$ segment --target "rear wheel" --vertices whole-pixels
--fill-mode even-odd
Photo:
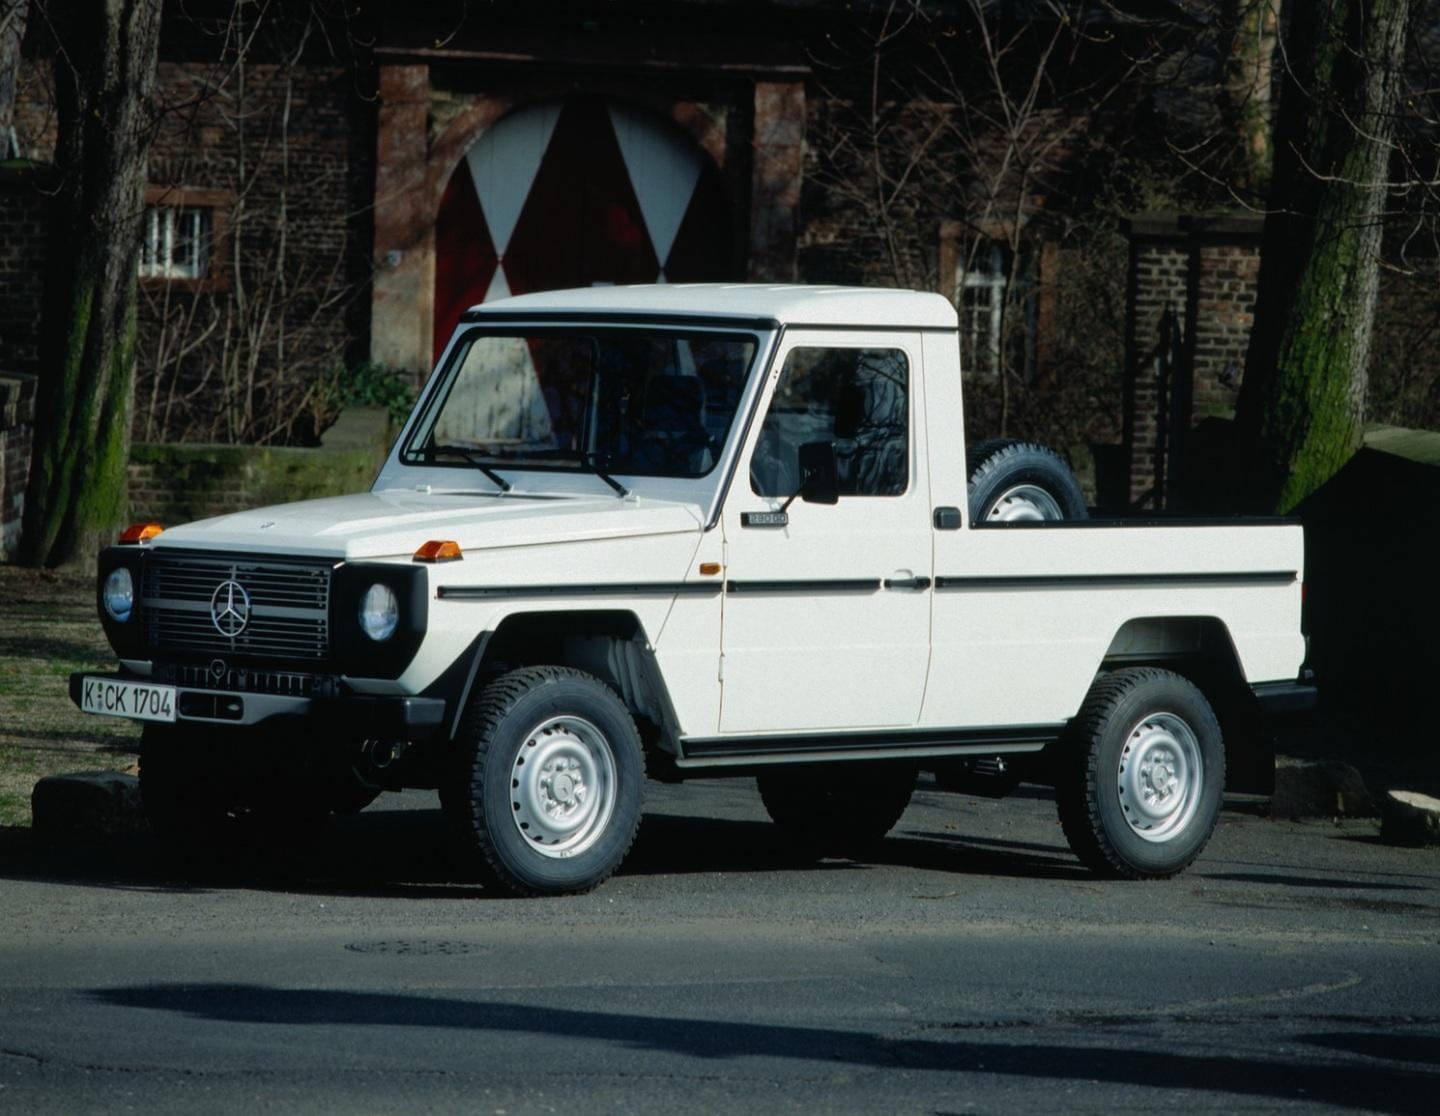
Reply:
[[[913,793],[916,771],[910,765],[849,765],[775,769],[761,773],[756,779],[765,808],[797,854],[808,857],[859,857],[872,850],[900,819]]]
[[[441,803],[486,883],[510,894],[533,895],[584,892],[597,886],[614,872],[630,849],[640,823],[645,774],[643,750],[632,717],[615,693],[593,676],[566,667],[538,667],[515,670],[494,680],[475,696],[461,726],[457,761]]]
[[[1133,667],[1105,675],[1095,683],[1073,725],[1065,775],[1056,790],[1060,817],[1068,842],[1081,861],[1101,874],[1136,879],[1164,878],[1180,872],[1198,856],[1213,833],[1222,801],[1225,756],[1220,728],[1207,699],[1191,681],[1167,670]]]

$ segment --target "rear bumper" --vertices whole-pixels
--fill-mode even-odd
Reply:
[[[1318,704],[1318,689],[1313,680],[1313,672],[1306,670],[1297,681],[1261,683],[1251,686],[1263,720],[1270,721],[1305,717],[1313,714]]]
[[[430,738],[444,725],[447,702],[439,697],[350,695],[335,697],[308,697],[175,687],[175,724],[257,726],[279,718],[306,721],[317,731],[330,735],[393,740],[418,740]],[[70,674],[69,697],[79,708],[84,678],[107,678],[119,681],[137,680],[128,675],[79,672]]]

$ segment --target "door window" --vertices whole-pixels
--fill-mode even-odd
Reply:
[[[908,361],[899,349],[796,347],[787,356],[751,461],[751,486],[756,495],[785,498],[795,495],[800,483],[799,448],[806,443],[830,443],[834,447],[840,496],[896,496],[905,492],[909,482]]]

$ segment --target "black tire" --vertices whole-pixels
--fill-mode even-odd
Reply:
[[[1057,792],[1060,821],[1070,846],[1082,862],[1101,875],[1132,879],[1160,879],[1176,875],[1196,859],[1212,835],[1221,807],[1225,775],[1225,753],[1220,727],[1208,701],[1195,685],[1180,675],[1157,668],[1129,668],[1106,674],[1095,682],[1071,728]]]
[[[596,887],[618,868],[631,847],[640,823],[645,781],[644,754],[633,718],[614,692],[593,676],[568,668],[546,666],[513,670],[489,683],[473,697],[460,726],[455,766],[441,804],[485,884],[508,894],[529,896],[585,892]]]
[[[913,793],[917,771],[910,765],[868,764],[839,766],[782,767],[758,774],[757,783],[763,804],[794,852],[805,858],[860,857],[873,850],[900,819]]]
[[[1057,452],[1035,443],[1008,439],[991,439],[975,444],[967,454],[969,505],[972,524],[1046,520],[1081,520],[1089,518],[1084,496],[1070,467]]]
[[[139,779],[142,807],[151,829],[175,852],[189,858],[238,844],[261,850],[294,849],[312,841],[324,826],[329,810],[310,763],[297,738],[279,733],[216,726],[198,730],[194,726],[146,725],[142,736]]]

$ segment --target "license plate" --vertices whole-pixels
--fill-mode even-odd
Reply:
[[[116,716],[149,721],[175,722],[176,718],[176,687],[93,677],[86,677],[82,679],[80,708],[87,713]]]

